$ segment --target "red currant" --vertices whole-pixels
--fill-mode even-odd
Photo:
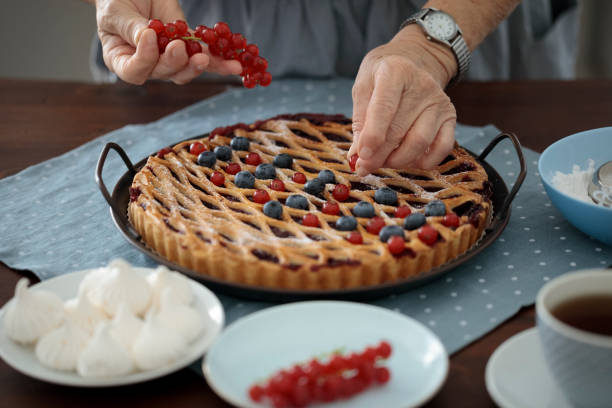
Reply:
[[[252,197],[253,201],[260,204],[264,204],[270,200],[270,197],[267,191],[263,190],[256,190],[253,195]]]
[[[257,166],[258,165],[262,162],[261,158],[259,154],[254,152],[250,152],[245,158],[245,163],[249,165]]]
[[[437,241],[438,235],[438,231],[432,227],[428,225],[425,225],[418,229],[418,238],[423,242],[428,245],[432,245]]]
[[[202,52],[202,48],[199,42],[194,40],[186,40],[185,42],[187,53],[189,57],[195,54],[200,53]]]
[[[233,175],[237,174],[241,169],[241,168],[240,164],[236,163],[229,163],[226,167],[225,169],[226,173]]]
[[[442,221],[442,224],[448,227],[454,228],[458,227],[460,223],[460,219],[459,218],[456,214],[452,213],[447,213],[444,217]]]
[[[357,154],[353,154],[350,158],[349,161],[349,165],[352,171],[355,171],[356,165],[358,158],[359,158]]]
[[[149,21],[148,28],[149,28],[153,29],[158,35],[164,32],[165,28],[164,29],[164,25],[160,20],[156,19],[152,19]]]
[[[240,53],[238,57],[238,61],[240,62],[243,67],[251,67],[253,62],[255,58],[252,54],[247,51],[244,51]]]
[[[209,45],[209,46],[216,43],[218,38],[218,37],[214,30],[209,28],[204,28],[202,32],[201,37],[202,41]]]
[[[384,359],[386,359],[391,355],[392,349],[390,344],[386,341],[381,341],[378,346],[377,348],[377,352],[378,356]]]
[[[264,390],[261,386],[257,385],[254,385],[249,388],[249,395],[253,401],[257,402],[261,401],[264,395]]]
[[[257,83],[253,78],[251,75],[248,75],[242,78],[242,82],[244,87],[249,89],[254,88],[257,84]]]
[[[227,38],[219,37],[217,40],[216,45],[221,52],[222,54],[228,50],[229,48],[230,50],[230,44],[228,39]]]
[[[239,33],[233,33],[231,37],[231,45],[233,49],[238,50],[242,50],[246,47],[247,43],[247,42],[243,35]]]
[[[380,384],[383,384],[388,382],[390,378],[390,372],[388,368],[386,367],[380,366],[375,368],[375,374],[376,382]]]
[[[343,184],[337,184],[334,188],[332,192],[333,197],[338,201],[345,201],[349,196],[349,187]]]
[[[164,156],[166,155],[174,151],[173,150],[173,149],[169,147],[167,147],[162,149],[157,152],[157,157],[162,158],[166,157]]]
[[[307,180],[305,175],[304,174],[300,172],[295,172],[292,177],[292,181],[299,184],[305,184]]]
[[[198,155],[204,151],[206,151],[206,148],[204,144],[200,142],[195,142],[191,144],[190,143],[189,152],[192,154],[197,156]]]
[[[262,74],[262,78],[259,82],[260,85],[264,87],[266,87],[271,84],[272,78],[272,77],[270,73],[269,72],[265,72]]]
[[[223,174],[222,173],[218,171],[214,171],[211,176],[210,178],[213,184],[214,184],[217,186],[223,186],[225,182],[225,178]]]
[[[363,242],[363,238],[361,234],[357,231],[353,231],[349,233],[347,237],[347,240],[353,244],[362,244]]]
[[[198,25],[195,30],[193,35],[203,40],[202,35],[204,31],[204,30],[208,29],[208,27],[204,25]]]
[[[369,233],[374,235],[378,235],[381,229],[385,226],[385,222],[384,221],[381,217],[377,216],[375,216],[368,221],[366,225],[366,229]]]
[[[174,24],[177,30],[177,33],[179,37],[184,36],[188,34],[188,28],[189,28],[186,22],[182,20],[176,20],[175,19]]]
[[[411,214],[411,210],[409,206],[403,205],[404,206],[397,207],[394,213],[394,216],[397,218],[404,218]]]
[[[255,57],[258,56],[259,52],[257,45],[253,44],[248,44],[245,48],[245,50]]]
[[[170,41],[170,39],[164,34],[159,34],[157,38],[158,49],[159,49],[160,54],[165,52],[165,50]]]
[[[275,179],[271,181],[270,187],[271,189],[277,191],[285,191],[285,187],[284,183],[280,180],[279,179]]]
[[[215,32],[219,37],[227,39],[231,38],[232,33],[227,23],[223,22],[219,22],[215,24],[213,28]]]
[[[262,56],[256,56],[252,63],[252,66],[255,71],[261,72],[265,72],[267,68],[268,64],[267,60],[261,57]]]
[[[404,250],[405,245],[404,238],[396,235],[392,236],[392,238],[391,236],[387,242],[388,248],[391,253],[395,255],[397,255],[401,254]]]
[[[312,227],[319,227],[320,224],[317,216],[309,213],[310,214],[305,214],[302,218],[302,225]]]
[[[322,212],[329,215],[336,215],[340,212],[340,208],[338,204],[339,203],[327,201],[323,204],[322,208]]]
[[[178,30],[175,24],[171,23],[166,23],[165,26],[165,32],[169,39],[174,39],[178,38],[179,34],[178,35]]]
[[[211,55],[214,56],[218,57],[222,55],[222,52],[215,42],[214,44],[210,44],[208,48]]]

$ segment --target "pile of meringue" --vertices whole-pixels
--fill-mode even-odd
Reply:
[[[178,273],[161,266],[146,276],[134,269],[122,259],[116,259],[106,267],[91,270],[80,283],[77,296],[65,302],[52,292],[28,287],[29,281],[24,277],[17,283],[15,295],[6,306],[3,323],[7,336],[14,341],[26,345],[33,345],[36,356],[42,365],[58,370],[73,371],[84,377],[103,377],[122,376],[138,371],[152,370],[175,362],[185,354],[189,346],[203,330],[208,316],[203,316],[193,307],[194,297],[189,279]]]

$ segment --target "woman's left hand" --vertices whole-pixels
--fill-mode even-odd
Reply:
[[[362,62],[352,90],[353,100],[353,130],[354,140],[347,156],[358,153],[357,173],[363,177],[381,167],[402,168],[411,167],[432,168],[444,159],[454,145],[454,131],[456,123],[456,112],[444,89],[457,70],[457,63],[451,51],[443,46],[427,40],[419,27],[411,25],[401,30],[391,41],[370,51]]]

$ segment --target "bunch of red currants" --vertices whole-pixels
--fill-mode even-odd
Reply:
[[[243,68],[241,73],[243,85],[247,88],[252,88],[258,85],[267,86],[271,83],[272,75],[267,71],[268,61],[259,55],[259,50],[256,44],[248,44],[246,39],[241,33],[233,33],[226,22],[217,22],[212,29],[201,24],[191,33],[187,23],[182,20],[177,20],[172,23],[164,23],[157,19],[151,19],[148,26],[156,32],[159,52],[163,53],[170,41],[177,39],[184,40],[188,56],[191,56],[202,51],[201,41],[207,44],[210,55],[229,60],[238,60]]]

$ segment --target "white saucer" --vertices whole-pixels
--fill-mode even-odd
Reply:
[[[224,313],[222,305],[216,296],[208,289],[195,281],[191,280],[194,297],[194,306],[199,313],[207,317],[206,327],[203,335],[190,344],[182,358],[169,365],[152,370],[135,372],[124,376],[104,378],[95,378],[81,377],[75,372],[70,372],[55,370],[41,365],[36,356],[32,346],[25,346],[14,342],[7,337],[4,328],[4,324],[0,324],[0,356],[7,364],[22,373],[31,377],[48,382],[57,384],[82,387],[102,387],[132,384],[158,378],[184,368],[202,356],[219,334],[224,324]],[[75,297],[81,281],[91,270],[84,270],[63,275],[41,282],[32,286],[53,292],[64,300]],[[134,268],[144,274],[152,273],[155,269],[143,268]],[[2,322],[6,304],[0,311],[0,323]]]
[[[208,351],[202,368],[209,385],[220,396],[233,405],[241,407],[263,407],[249,400],[247,390],[254,383],[268,377],[278,370],[339,348],[347,352],[361,350],[384,339],[391,343],[393,350],[387,364],[391,372],[391,380],[382,387],[373,387],[350,399],[322,405],[312,405],[328,408],[415,407],[423,404],[436,394],[444,382],[448,371],[448,357],[440,340],[427,328],[416,320],[384,308],[358,303],[334,301],[309,301],[276,306],[252,314],[233,323],[221,334]]]
[[[541,348],[540,342],[536,328],[531,328],[515,335],[506,341],[497,348],[488,361],[486,368],[485,379],[487,389],[493,400],[502,408],[571,408],[551,376],[545,363]]]

